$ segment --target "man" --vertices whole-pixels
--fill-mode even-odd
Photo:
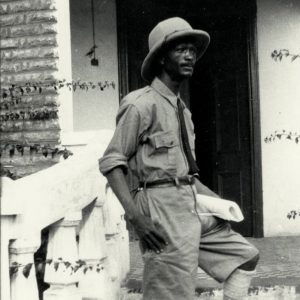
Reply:
[[[100,170],[107,178],[109,183],[125,210],[128,222],[132,224],[139,238],[144,260],[143,299],[150,300],[193,299],[195,287],[194,282],[198,265],[219,282],[224,282],[224,299],[242,299],[246,296],[252,274],[258,260],[258,250],[246,241],[243,237],[231,230],[230,225],[222,220],[205,214],[206,210],[196,200],[196,193],[219,197],[198,180],[198,168],[194,159],[194,132],[190,113],[180,98],[179,91],[183,82],[192,76],[195,63],[204,53],[209,43],[209,34],[200,30],[195,30],[183,19],[176,17],[160,22],[149,35],[149,52],[142,65],[142,76],[150,85],[129,94],[122,101],[117,117],[117,127],[108,148],[99,162]]]

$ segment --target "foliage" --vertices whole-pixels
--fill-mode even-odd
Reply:
[[[75,81],[67,82],[65,78],[62,80],[49,81],[41,82],[28,82],[23,85],[19,85],[13,84],[7,88],[1,88],[1,98],[5,99],[12,98],[19,98],[25,95],[32,93],[41,93],[46,90],[51,90],[58,91],[59,89],[67,87],[70,91],[73,90],[74,92],[79,89],[85,91],[97,89],[101,91],[111,87],[115,90],[115,84],[113,81],[109,82],[110,81],[99,82],[95,83],[90,81],[88,82],[79,80]]]
[[[273,142],[277,139],[278,140],[286,139],[284,140],[292,140],[297,144],[299,143],[300,139],[300,134],[296,132],[287,132],[284,130],[280,131],[282,132],[275,131],[272,135],[271,133],[270,135],[265,137],[264,140],[267,143]]]
[[[0,122],[20,120],[41,120],[58,119],[58,111],[57,109],[53,109],[43,108],[44,109],[28,110],[22,110],[19,112],[9,112],[0,115]]]
[[[297,59],[300,58],[300,54],[293,54],[288,51],[290,50],[285,49],[281,49],[279,50],[274,50],[271,54],[272,59],[274,59],[276,61],[281,61],[283,57],[287,58],[290,57],[291,61],[292,62]]]
[[[4,143],[2,142],[0,146],[0,159],[3,154],[3,152],[9,151],[9,156],[12,158],[16,153],[17,152],[21,154],[23,157],[25,149],[28,148],[30,156],[31,156],[40,152],[44,157],[48,157],[48,155],[51,155],[51,159],[58,155],[63,157],[65,159],[74,154],[71,151],[66,148],[56,147],[52,147],[49,145],[44,145],[37,143],[31,144],[24,142],[26,143],[19,143],[15,144],[11,143]],[[0,177],[8,177],[14,180],[15,180],[21,177],[19,176],[18,176],[3,165],[1,165],[0,170]]]
[[[296,144],[298,144],[300,139],[300,134],[298,133],[287,132],[283,129],[281,133],[276,131],[272,134],[266,137],[265,137],[264,141],[267,143],[273,142],[277,139],[281,140],[283,138],[286,140],[294,140]],[[293,54],[287,49],[282,49],[278,50],[273,50],[270,57],[276,61],[282,61],[282,58],[286,58],[290,57],[291,61],[292,62],[299,58],[300,58],[300,54]],[[300,209],[298,212],[295,210],[293,210],[288,213],[287,212],[287,217],[289,220],[294,219],[298,216],[300,216]]]
[[[298,211],[294,210],[292,210],[287,214],[287,218],[291,220],[292,219],[296,219],[296,217],[300,217],[300,208]]]
[[[1,88],[0,100],[0,108],[7,111],[0,114],[0,122],[4,123],[13,121],[39,121],[54,120],[58,119],[58,104],[54,102],[45,104],[43,108],[22,107],[23,101],[26,107],[24,96],[30,96],[36,94],[49,93],[56,93],[63,88],[67,88],[71,91],[81,90],[85,91],[94,90],[104,91],[106,89],[111,88],[115,89],[115,83],[112,81],[96,82],[96,83],[89,81],[73,80],[69,82],[65,79],[61,80],[38,82],[28,82],[22,85],[12,84],[9,87]],[[7,141],[1,141],[0,152],[0,158],[2,153],[8,151],[10,157],[13,157],[18,151],[23,157],[25,148],[28,148],[30,156],[41,152],[44,157],[51,155],[52,158],[57,155],[62,155],[65,160],[73,153],[66,148],[54,147],[37,143],[31,143],[20,141],[13,142]],[[1,166],[0,172],[0,176],[6,176],[17,180],[17,176],[9,170]],[[14,110],[18,107],[18,111]],[[4,131],[2,127],[0,130]]]
[[[89,271],[95,271],[99,274],[104,268],[99,260],[97,263],[91,264],[87,264],[87,262],[83,260],[79,260],[73,263],[68,261],[65,261],[61,258],[56,259],[58,260],[47,259],[44,261],[40,260],[34,263],[36,269],[39,270],[44,269],[46,265],[53,266],[54,269],[57,273],[57,271],[62,264],[66,269],[70,269],[71,272],[70,275],[75,274],[77,271],[82,270],[83,274],[85,274]],[[22,268],[22,273],[26,279],[27,278],[28,278],[32,269],[33,263],[29,263],[25,265],[24,264],[20,264],[16,262],[12,262],[10,266],[10,276],[12,276],[18,273]]]
[[[38,143],[30,144],[26,142],[22,143],[12,144],[14,143],[3,143],[3,141],[0,147],[0,158],[3,152],[8,150],[9,152],[9,156],[11,157],[15,155],[16,151],[20,153],[22,155],[24,155],[24,151],[27,147],[30,155],[36,154],[40,152],[41,152],[44,157],[46,157],[50,154],[53,159],[55,155],[63,155],[63,158],[66,159],[71,155],[74,155],[71,151],[66,148],[52,147],[49,145],[43,145]]]

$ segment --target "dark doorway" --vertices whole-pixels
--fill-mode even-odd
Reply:
[[[198,63],[193,77],[187,86],[188,94],[187,101],[192,113],[195,126],[196,140],[196,154],[202,182],[225,198],[236,201],[241,207],[245,216],[245,221],[233,227],[246,236],[260,236],[262,223],[261,215],[257,213],[257,208],[261,209],[261,194],[259,182],[257,177],[261,171],[254,163],[256,159],[254,146],[253,123],[252,91],[251,64],[250,29],[255,13],[255,6],[252,0],[242,6],[239,0],[222,1],[212,0],[202,1],[190,0],[186,1],[168,0],[157,1],[153,0],[119,0],[117,2],[121,91],[122,95],[145,85],[140,75],[141,64],[148,51],[148,35],[152,28],[160,21],[169,17],[178,16],[185,18],[193,27],[205,30],[211,35],[211,43],[206,53]]]

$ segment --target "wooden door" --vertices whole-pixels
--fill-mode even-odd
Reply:
[[[197,137],[196,144],[197,159],[201,170],[200,174],[202,181],[226,199],[234,200],[240,205],[245,217],[245,221],[232,226],[246,236],[253,236],[253,207],[251,145],[251,133],[249,107],[250,109],[249,79],[247,37],[247,18],[232,18],[228,17],[214,23],[210,32],[212,41],[206,57],[198,64],[191,82],[191,109],[193,114]]]
[[[190,96],[189,102],[195,125],[197,162],[200,168],[200,174],[202,181],[225,198],[236,201],[241,207],[245,215],[245,221],[234,228],[246,236],[253,236],[253,171],[250,110],[251,106],[250,99],[249,73],[248,32],[249,20],[247,12],[228,1],[219,1],[217,10],[214,1],[203,1],[200,5],[198,1],[173,1],[165,0],[161,1],[149,0],[137,1],[133,0],[119,1],[117,3],[118,10],[119,32],[122,31],[122,45],[126,45],[126,52],[120,51],[121,64],[127,62],[127,67],[120,69],[128,72],[124,81],[124,74],[120,73],[121,80],[125,89],[124,93],[141,87],[145,85],[140,75],[141,64],[148,51],[148,35],[152,28],[160,21],[169,17],[178,16],[185,18],[195,28],[207,30],[211,36],[211,43],[207,52],[198,64],[193,77],[190,81]],[[223,7],[219,4],[223,3]]]

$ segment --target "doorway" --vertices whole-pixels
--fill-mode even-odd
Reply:
[[[144,58],[148,51],[148,35],[152,28],[161,20],[175,16],[183,17],[194,27],[207,31],[211,37],[211,43],[206,53],[197,64],[194,74],[187,88],[189,92],[188,105],[191,110],[195,126],[196,142],[196,156],[200,171],[201,181],[224,198],[236,201],[242,209],[246,220],[237,225],[233,224],[234,228],[245,236],[262,236],[261,171],[257,160],[260,160],[260,143],[255,138],[255,133],[259,128],[259,124],[253,124],[253,114],[259,119],[259,111],[252,106],[254,82],[251,61],[255,59],[250,47],[251,33],[250,29],[255,17],[255,8],[254,1],[242,6],[239,1],[221,1],[213,0],[201,1],[191,0],[181,1],[161,0],[125,1],[117,0],[119,55],[119,70],[121,97],[131,91],[146,85],[140,75],[140,69]]]

